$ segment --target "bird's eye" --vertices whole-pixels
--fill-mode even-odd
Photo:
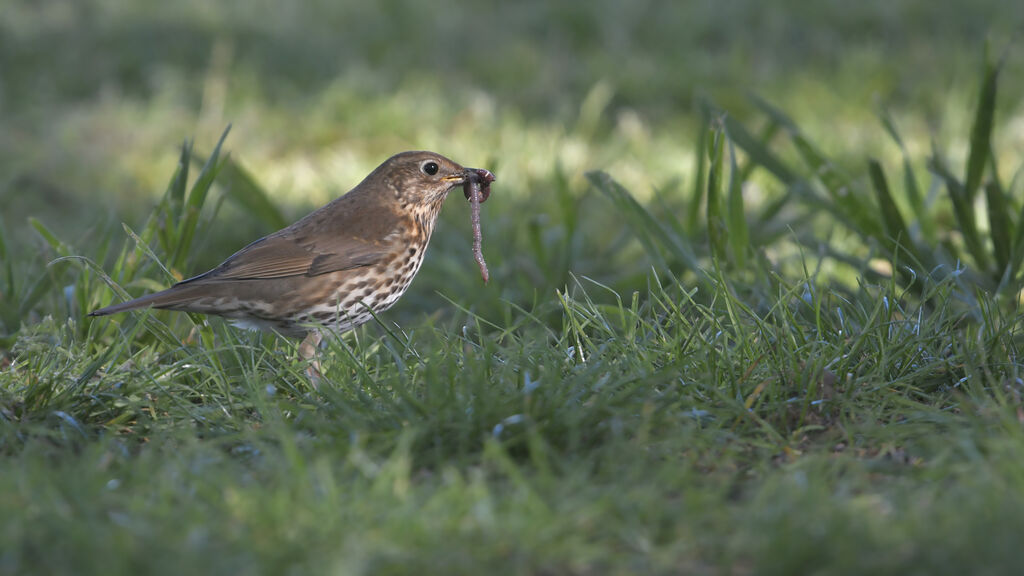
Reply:
[[[428,161],[422,165],[421,169],[425,174],[433,176],[437,174],[439,170],[439,166],[436,162]]]

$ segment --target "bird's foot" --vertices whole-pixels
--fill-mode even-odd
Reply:
[[[309,361],[305,371],[314,390],[318,390],[320,382],[322,379],[322,370],[321,365],[317,356],[318,349],[323,339],[321,333],[314,330],[309,333],[300,344],[298,350],[300,358]]]

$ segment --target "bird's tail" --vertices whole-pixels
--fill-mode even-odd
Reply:
[[[189,286],[179,284],[165,290],[99,309],[88,314],[88,316],[102,316],[149,307],[174,309],[185,305],[194,300],[195,296]]]

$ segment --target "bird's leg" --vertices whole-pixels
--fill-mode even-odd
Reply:
[[[300,344],[298,350],[300,358],[310,362],[306,369],[306,373],[314,389],[318,389],[320,381],[322,377],[321,365],[317,356],[317,352],[323,339],[322,334],[317,330],[311,330]]]

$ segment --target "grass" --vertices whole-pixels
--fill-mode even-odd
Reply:
[[[987,563],[997,569],[1015,565],[1021,506],[1022,449],[1016,322],[995,317],[974,324],[955,311],[951,282],[933,287],[934,308],[913,306],[890,284],[845,291],[777,283],[776,299],[754,311],[725,284],[713,284],[715,302],[702,305],[693,290],[652,277],[652,285],[633,301],[604,303],[605,288],[583,281],[560,301],[555,325],[536,319],[547,310],[509,310],[501,328],[465,314],[442,326],[334,341],[327,351],[326,386],[310,390],[290,344],[276,339],[269,343],[215,324],[212,347],[197,341],[171,346],[145,340],[131,320],[108,341],[95,321],[78,337],[74,323],[45,322],[20,338],[4,380],[2,508],[5,567],[14,572],[263,572],[336,570],[340,572],[648,572],[866,570],[939,572]]]
[[[978,29],[1012,26],[1020,11],[996,4],[804,5],[796,2],[729,10],[679,4],[652,20],[643,3],[565,8],[530,2],[500,12],[487,49],[466,50],[461,30],[488,8],[482,3],[441,3],[439,13],[403,1],[366,9],[332,3],[149,7],[108,1],[5,7],[0,65],[5,68],[3,134],[29,134],[21,143],[0,137],[0,415],[0,573],[188,573],[715,574],[1016,573],[1024,519],[1024,393],[1019,356],[1022,229],[1019,58],[983,57]],[[311,388],[292,340],[231,329],[220,320],[158,311],[95,319],[83,315],[121,294],[149,292],[216,263],[246,242],[345,190],[389,152],[430,147],[499,175],[482,221],[492,283],[483,286],[470,257],[467,209],[457,196],[445,209],[422,272],[397,308],[327,346],[321,387]],[[381,30],[406,32],[400,48],[378,40]],[[852,40],[882,30],[885,50]],[[339,35],[334,24],[354,18],[364,25]],[[174,152],[168,142],[188,135],[196,139]],[[884,110],[863,95],[882,90]],[[77,50],[55,50],[58,35]]]

